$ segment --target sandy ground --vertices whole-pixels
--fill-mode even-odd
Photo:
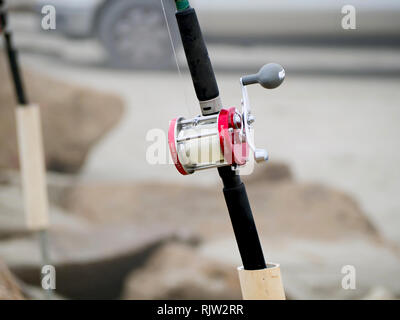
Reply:
[[[250,95],[257,120],[256,142],[260,146],[267,147],[273,159],[285,161],[291,165],[297,178],[303,181],[321,182],[346,191],[353,195],[387,238],[400,244],[400,201],[398,197],[400,182],[399,120],[400,116],[400,78],[372,75],[381,67],[386,70],[398,68],[398,50],[336,50],[301,48],[293,49],[260,47],[255,48],[210,46],[210,54],[215,60],[220,89],[225,106],[238,106],[241,98],[238,80],[242,74],[239,70],[256,71],[256,66],[273,60],[287,66],[287,81],[277,90],[268,92],[258,87],[250,88]],[[51,51],[41,54],[36,48],[32,49],[32,38],[21,32],[19,39],[24,48],[22,58],[25,65],[60,79],[107,91],[119,93],[126,100],[126,114],[119,126],[94,148],[82,173],[82,179],[123,181],[128,180],[161,180],[192,184],[218,181],[214,172],[201,173],[189,178],[179,176],[172,165],[151,165],[146,160],[146,150],[152,143],[145,138],[150,129],[158,128],[166,132],[169,120],[179,115],[190,117],[199,111],[188,74],[181,77],[175,72],[152,72],[118,71],[96,66],[104,58],[96,44],[89,42],[71,43],[56,37],[40,39],[41,46]],[[351,71],[344,75],[320,74],[290,71],[306,70],[312,65],[314,60],[319,67],[327,66],[334,70],[337,65],[356,70],[363,70],[373,65],[371,74],[351,76]],[[49,48],[48,43],[56,43],[60,54],[55,57],[54,46]],[[231,67],[233,71],[225,72]]]

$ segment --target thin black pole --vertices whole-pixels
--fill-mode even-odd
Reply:
[[[17,52],[14,48],[12,34],[8,27],[8,16],[4,1],[0,0],[0,30],[4,35],[4,43],[6,50],[9,62],[10,69],[13,80],[17,101],[20,106],[28,105],[27,97],[24,89],[20,70],[18,62]]]
[[[231,166],[218,168],[219,173],[224,185],[223,191],[242,261],[244,269],[249,270],[257,270],[266,268],[266,265],[261,245],[248,198],[245,186],[236,172],[232,170]],[[205,42],[200,27],[195,10],[191,8],[187,0],[175,0],[178,11],[176,15],[182,41],[195,90],[200,103],[213,99],[219,98],[219,90],[215,75]]]

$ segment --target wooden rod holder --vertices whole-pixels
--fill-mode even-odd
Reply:
[[[259,270],[246,270],[242,267],[238,267],[239,278],[242,292],[243,300],[284,300],[286,299],[283,285],[281,277],[280,267],[279,264],[271,264],[271,263],[267,265],[267,268]]]
[[[40,113],[38,105],[25,105],[16,107],[17,131],[23,192],[27,226],[29,230],[36,231],[47,229],[49,225],[48,208],[48,201],[45,163]]]

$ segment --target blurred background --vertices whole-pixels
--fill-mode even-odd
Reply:
[[[25,85],[31,100],[41,105],[52,220],[50,235],[51,259],[57,270],[57,298],[166,299],[241,298],[236,269],[240,261],[218,177],[214,170],[183,178],[170,163],[165,140],[165,163],[150,163],[145,159],[154,140],[147,134],[153,129],[167,130],[169,121],[177,116],[194,117],[199,110],[174,19],[174,1],[146,0],[10,0],[10,19],[24,72]],[[266,91],[258,87],[250,88],[250,97],[256,117],[256,142],[269,150],[271,161],[257,167],[253,175],[244,177],[267,260],[280,263],[287,295],[292,299],[375,299],[400,297],[400,169],[399,139],[400,135],[400,2],[396,0],[278,0],[192,0],[203,28],[225,106],[239,106],[241,97],[239,77],[255,72],[265,63],[278,62],[286,68],[286,81],[278,90]],[[35,237],[24,228],[21,192],[13,110],[15,103],[5,55],[0,54],[1,87],[0,92],[0,257],[0,296],[40,298],[40,254]],[[43,30],[41,10],[46,4],[56,7],[56,30]],[[356,289],[342,289],[342,268],[349,265],[356,269]],[[344,29],[342,23],[348,14],[343,8],[350,5],[355,9],[355,29]]]

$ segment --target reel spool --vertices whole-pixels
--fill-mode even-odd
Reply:
[[[170,123],[168,135],[169,145],[172,158],[177,169],[181,174],[185,175],[192,174],[197,171],[231,165],[235,168],[239,166],[244,166],[249,160],[250,149],[253,151],[255,162],[262,162],[268,160],[268,154],[266,150],[256,148],[252,139],[253,124],[255,120],[254,116],[251,112],[247,89],[247,85],[258,83],[265,88],[270,89],[276,88],[284,81],[285,75],[285,71],[280,65],[271,63],[266,65],[256,74],[242,77],[240,80],[243,95],[241,112],[236,108],[223,108],[217,114],[198,116],[192,119],[186,119],[182,117],[173,119]]]

